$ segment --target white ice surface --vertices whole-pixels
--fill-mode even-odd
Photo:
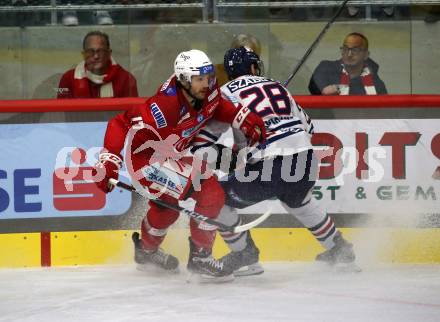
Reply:
[[[0,321],[177,321],[327,321],[385,321],[389,322],[416,321],[440,321],[440,265],[377,265],[373,267],[365,267],[362,273],[337,273],[311,263],[265,263],[265,274],[258,276],[237,278],[232,283],[218,284],[208,284],[188,283],[186,270],[174,275],[137,271],[135,266],[103,266],[0,270]]]

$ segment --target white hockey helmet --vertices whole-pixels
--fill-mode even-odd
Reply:
[[[193,49],[193,50],[182,52],[179,54],[175,60],[174,67],[174,72],[178,80],[182,80],[187,81],[191,84],[191,77],[196,76],[214,73],[214,67],[211,61],[207,55],[202,51]]]

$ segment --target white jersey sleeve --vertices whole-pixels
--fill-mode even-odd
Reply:
[[[300,112],[298,112],[298,117],[301,121],[305,129],[305,131],[311,135],[314,133],[314,126],[311,119],[301,106],[299,105],[292,99],[293,104],[296,105],[296,109]]]

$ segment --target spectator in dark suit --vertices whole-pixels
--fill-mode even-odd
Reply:
[[[378,73],[379,65],[369,57],[368,40],[363,34],[354,32],[345,37],[341,50],[341,59],[334,61],[322,60],[313,73],[309,83],[309,90],[312,95],[367,95],[388,94],[384,82],[379,78]]]

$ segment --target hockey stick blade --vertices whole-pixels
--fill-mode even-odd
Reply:
[[[146,197],[146,198],[159,205],[173,210],[185,213],[186,215],[199,221],[203,221],[207,223],[218,227],[219,230],[226,231],[233,233],[239,233],[244,231],[249,230],[258,225],[270,216],[270,211],[268,211],[253,221],[242,225],[238,225],[230,226],[219,222],[215,220],[198,213],[185,208],[181,207],[177,205],[170,204],[164,201],[159,199],[151,198]],[[145,197],[145,195],[138,192],[134,186],[125,183],[112,178],[110,178],[109,183],[114,186],[119,187],[123,189],[128,191],[135,192]]]
[[[268,211],[266,212],[253,221],[249,222],[249,223],[238,226],[235,226],[235,228],[233,230],[234,233],[238,233],[249,230],[252,228],[257,226],[265,220],[272,214],[270,213],[272,212]]]

